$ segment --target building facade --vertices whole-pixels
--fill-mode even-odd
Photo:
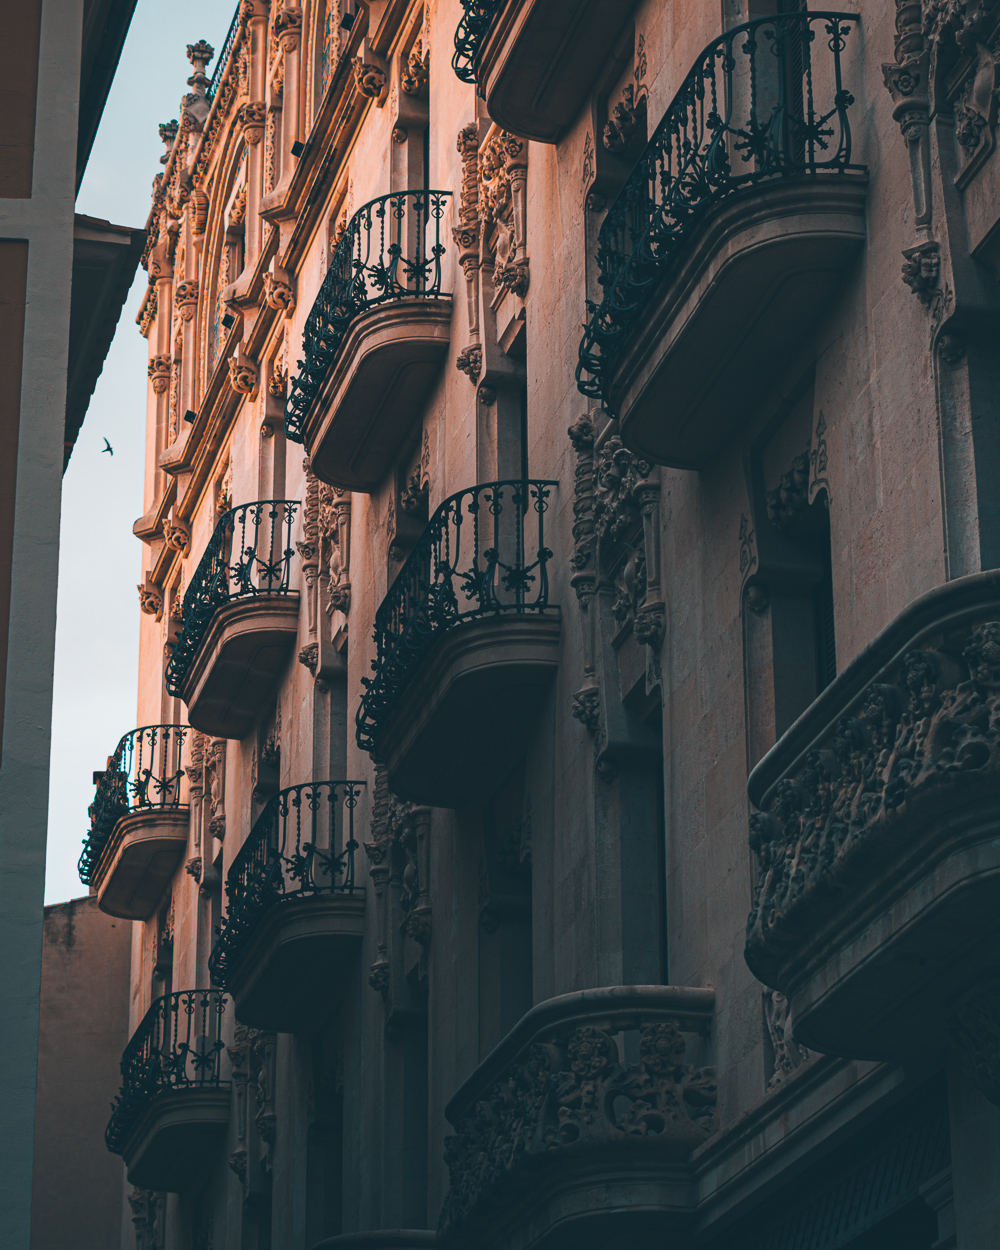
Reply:
[[[197,42],[178,121],[166,123],[144,258],[150,284],[138,318],[150,349],[139,694],[141,728],[126,733],[99,781],[81,871],[105,911],[133,921],[131,1031],[107,1142],[125,1160],[137,1247],[615,1248],[646,1236],[693,1248],[985,1248],[1000,1225],[1000,1015],[997,956],[1000,616],[996,505],[997,96],[1000,5],[958,0],[851,1],[834,13],[792,3],[510,0],[243,0],[222,50]]]
[[[4,8],[4,39],[13,56],[4,87],[4,131],[0,146],[0,942],[5,953],[0,988],[4,1008],[0,1036],[0,1064],[5,1075],[4,1135],[0,1150],[0,1220],[6,1246],[27,1250],[31,1233],[33,1134],[43,933],[43,910],[61,481],[142,252],[143,232],[74,213],[74,206],[135,5],[135,0],[26,0]]]

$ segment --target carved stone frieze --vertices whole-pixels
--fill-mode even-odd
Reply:
[[[445,1239],[494,1216],[510,1201],[515,1189],[561,1157],[578,1157],[580,1152],[642,1148],[659,1160],[681,1162],[717,1130],[715,1069],[697,1068],[688,1061],[685,1039],[676,1021],[651,1021],[640,1026],[637,1063],[624,1061],[613,1029],[596,1022],[551,1031],[526,1046],[489,1087],[483,1089],[469,1112],[457,1121],[455,1135],[447,1139],[445,1151],[451,1182],[441,1213],[440,1232]]]
[[[756,863],[754,904],[748,919],[746,957],[752,968],[771,970],[816,922],[817,910],[827,908],[902,844],[908,826],[952,805],[959,796],[970,802],[976,787],[1000,792],[1000,622],[988,621],[959,636],[942,637],[936,645],[914,647],[858,695],[794,770],[771,786],[765,807],[750,816],[750,844]]]

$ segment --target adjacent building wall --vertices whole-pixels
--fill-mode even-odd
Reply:
[[[31,1250],[103,1250],[115,1244],[121,1226],[124,1172],[121,1161],[102,1148],[102,1138],[112,1100],[118,1092],[120,1055],[127,1041],[131,925],[101,913],[93,896],[46,907],[43,932],[32,1204]]]

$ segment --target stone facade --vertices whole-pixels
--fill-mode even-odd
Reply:
[[[1000,1219],[996,891],[998,625],[995,473],[998,5],[910,0],[848,4],[840,15],[743,1],[558,5],[547,0],[245,1],[224,50],[190,46],[193,70],[154,185],[140,323],[150,353],[139,698],[141,724],[185,731],[181,772],[156,756],[154,795],[125,739],[99,786],[87,863],[100,898],[133,916],[131,1045],[111,1139],[130,1169],[138,1246],[603,1247],[646,1236],[689,1247],[985,1246]]]

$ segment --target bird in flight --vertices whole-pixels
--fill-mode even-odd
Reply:
[[[114,452],[109,442],[105,436],[104,441],[105,446],[102,450],[101,454],[109,453],[113,456]]]

